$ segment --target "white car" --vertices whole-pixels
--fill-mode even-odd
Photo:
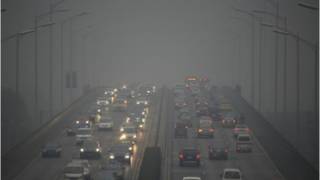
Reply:
[[[112,130],[114,125],[114,124],[111,118],[107,117],[100,119],[100,121],[101,122],[97,123],[98,130]]]
[[[141,96],[136,99],[136,104],[138,105],[142,104],[140,105],[145,105],[145,106],[149,105],[149,103],[146,97]]]
[[[90,168],[90,164],[89,166],[88,160],[73,160],[69,163],[68,163],[64,169],[64,179],[80,179],[82,180],[87,179],[91,179]]]
[[[252,143],[251,136],[248,134],[238,134],[236,142],[236,152],[252,152]]]
[[[201,180],[201,178],[199,177],[183,177],[183,180]]]
[[[222,180],[242,180],[242,176],[243,178],[241,171],[239,169],[231,168],[225,168],[223,172],[220,176],[221,176]]]
[[[76,133],[76,143],[77,145],[81,145],[85,140],[92,140],[92,132],[91,128],[89,129],[78,129]]]

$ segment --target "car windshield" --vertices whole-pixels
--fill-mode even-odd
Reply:
[[[247,126],[245,125],[237,125],[236,128],[247,128]]]
[[[54,149],[58,147],[58,145],[56,144],[47,144],[46,143],[45,148],[50,149]]]
[[[91,130],[78,130],[77,133],[79,135],[86,135],[91,134]]]
[[[97,145],[97,143],[91,141],[88,141],[84,142],[83,146],[89,148],[96,147]]]
[[[136,133],[136,128],[131,127],[129,128],[124,128],[124,132],[127,133]]]
[[[239,179],[240,177],[240,173],[239,172],[229,171],[227,172],[225,172],[224,178]]]
[[[250,141],[250,137],[248,136],[241,136],[237,138],[239,139],[237,140],[242,141]]]
[[[84,168],[80,166],[69,166],[64,169],[64,173],[74,173],[79,174],[83,172],[84,170]]]
[[[197,152],[197,150],[193,149],[186,149],[182,152],[186,155],[195,155]]]

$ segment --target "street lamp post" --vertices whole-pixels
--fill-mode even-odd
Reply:
[[[318,58],[317,56],[318,52],[318,48],[317,44],[314,44],[300,37],[299,33],[295,34],[289,31],[285,31],[277,29],[273,32],[287,36],[289,35],[290,36],[296,39],[296,60],[297,58],[296,65],[296,72],[297,70],[296,77],[297,75],[296,79],[297,99],[296,112],[297,110],[296,126],[297,138],[298,144],[299,146],[300,134],[300,93],[300,43],[303,42],[307,45],[314,49],[315,49],[315,54],[316,62]]]
[[[241,9],[235,8],[233,9],[236,11],[245,14],[251,17],[252,21],[251,22],[251,30],[252,34],[251,43],[251,77],[251,101],[254,106],[255,98],[255,77],[254,73],[255,63],[255,18],[256,18],[255,14],[252,13]]]
[[[65,76],[64,75],[64,61],[63,50],[64,48],[63,43],[64,35],[63,31],[65,23],[70,22],[70,30],[69,34],[70,40],[70,56],[72,52],[72,31],[72,29],[71,28],[73,23],[72,22],[78,17],[84,16],[90,14],[87,12],[82,12],[68,18],[64,20],[60,23],[60,29],[61,33],[60,38],[60,59],[61,67],[60,65],[61,73],[61,77],[60,94],[60,102],[62,107],[63,107],[64,97],[63,99],[64,80]],[[72,69],[72,58],[70,58],[70,69]],[[72,100],[71,95],[71,91],[70,89],[69,94],[70,92],[69,96]]]

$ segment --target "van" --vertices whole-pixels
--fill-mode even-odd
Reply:
[[[236,152],[252,152],[252,143],[251,136],[248,134],[238,134],[236,142]]]

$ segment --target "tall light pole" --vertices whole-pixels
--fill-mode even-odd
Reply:
[[[34,57],[35,55],[34,62],[34,72],[35,70],[34,77],[35,81],[34,88],[35,104],[34,105],[35,115],[35,119],[39,119],[38,114],[38,26],[38,21],[43,18],[49,16],[50,16],[54,13],[65,12],[70,10],[66,10],[62,9],[62,10],[51,11],[35,16],[34,17],[34,46],[35,44],[34,51]],[[47,25],[50,26],[54,24],[54,23],[51,22]],[[42,123],[40,118],[40,124]],[[50,55],[51,57],[51,54]]]
[[[74,20],[79,17],[85,16],[89,14],[88,12],[82,12],[77,14],[76,14],[64,20],[60,23],[60,66],[61,71],[60,88],[60,103],[63,108],[64,100],[64,95],[63,90],[65,85],[64,82],[65,82],[64,79],[65,78],[64,74],[64,57],[63,52],[64,48],[63,44],[64,34],[63,30],[66,23],[69,22],[70,24],[69,38],[70,44],[70,56],[72,52],[72,37],[73,33],[71,28]],[[69,75],[72,68],[72,61],[71,56],[69,62],[70,69],[68,73]],[[69,96],[71,100],[71,88],[69,91]],[[70,88],[72,87],[67,87]]]
[[[251,30],[252,34],[251,43],[251,67],[250,65],[251,73],[251,94],[250,92],[251,100],[252,104],[254,104],[255,100],[255,77],[254,73],[255,65],[255,18],[256,18],[255,14],[252,13],[245,10],[240,9],[236,8],[234,8],[235,11],[248,15],[250,18],[251,16]]]
[[[315,55],[315,65],[314,69],[315,75],[315,93],[314,110],[316,122],[318,122],[318,120],[317,118],[319,114],[318,115],[319,107],[319,95],[318,97],[319,89],[319,54],[318,50],[319,50],[318,42],[319,43],[317,39],[317,42],[314,44],[313,44],[309,42],[307,44],[315,49],[314,53]],[[298,4],[298,6],[312,11],[317,12],[316,16],[317,15],[318,17],[318,9],[319,10],[318,6],[306,3],[307,2],[299,1]]]
[[[63,30],[65,23],[70,22],[70,23],[76,19],[76,18],[87,15],[89,13],[87,12],[83,12],[76,14],[64,20],[60,23],[60,55],[60,59],[61,67],[60,65],[61,73],[61,77],[60,82],[61,80],[60,89],[60,103],[63,108],[64,101],[63,90],[65,85],[64,84],[65,80],[64,82],[65,75],[64,77],[64,59],[63,52],[64,48],[63,43],[64,35]],[[69,36],[72,36],[72,33],[71,30]],[[71,48],[70,50],[71,53]],[[71,47],[71,45],[69,46]]]
[[[16,45],[15,49],[16,55],[16,60],[15,67],[16,65],[15,74],[16,74],[15,79],[15,90],[16,94],[19,94],[19,90],[20,68],[20,40],[23,36],[34,32],[34,30],[32,29],[27,29],[29,30],[25,30],[12,35],[1,40],[1,42],[4,42],[9,40],[13,38],[16,38]]]
[[[297,103],[296,107],[297,115],[296,129],[297,135],[297,140],[299,144],[300,134],[300,43],[302,42],[314,49],[316,56],[316,60],[319,58],[317,57],[318,51],[318,45],[310,42],[300,37],[299,33],[293,33],[290,31],[285,31],[277,29],[273,31],[275,32],[275,33],[287,36],[291,36],[291,37],[295,38],[296,42],[296,60],[297,58],[296,65],[296,72],[297,70],[296,78],[297,98]]]
[[[285,35],[284,52],[283,77],[284,81],[283,86],[283,105],[284,113],[283,113],[285,116],[287,109],[286,105],[287,97],[287,38]],[[256,14],[259,14],[271,16],[275,18],[277,22],[279,23],[279,19],[280,20],[282,20],[284,25],[284,30],[287,31],[287,19],[286,17],[278,16],[270,12],[262,10],[253,10],[252,12]],[[278,26],[276,24],[274,25],[269,25],[261,22],[260,23],[261,27],[264,26],[272,27],[279,27],[279,24],[278,25]],[[277,94],[277,83],[278,85],[277,79],[279,78],[275,78],[275,94]],[[275,62],[276,75],[278,76],[277,67],[278,62]],[[259,84],[259,92],[261,95],[261,88]],[[277,102],[275,99],[275,107],[277,107]],[[275,59],[278,61],[278,58]],[[258,98],[261,100],[261,97]],[[261,107],[261,103],[259,103],[260,105]],[[278,51],[279,50],[275,51],[278,52]],[[278,57],[277,54],[276,57]],[[278,44],[277,42],[276,44]],[[259,58],[261,58],[260,56]],[[260,94],[259,96],[261,96]]]

